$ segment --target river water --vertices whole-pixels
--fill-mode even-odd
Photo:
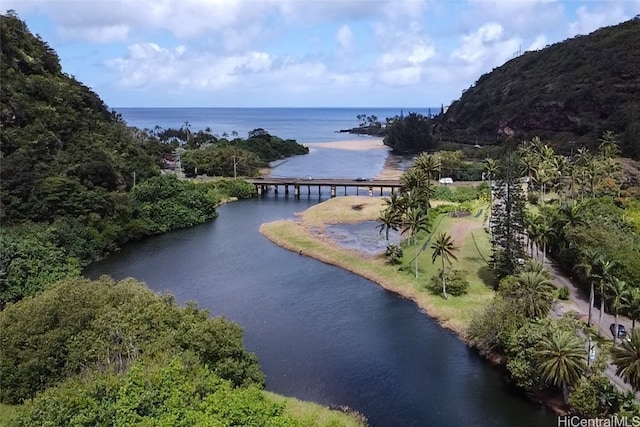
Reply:
[[[456,336],[440,327],[413,303],[384,290],[374,283],[351,273],[283,249],[271,243],[259,233],[260,224],[274,220],[290,218],[321,200],[315,191],[308,197],[304,191],[299,200],[281,193],[277,196],[271,193],[262,198],[237,202],[220,207],[218,219],[189,229],[176,231],[127,245],[124,249],[89,267],[85,273],[89,278],[107,274],[117,279],[134,276],[156,291],[173,293],[179,302],[196,301],[200,306],[243,326],[245,347],[257,354],[267,379],[267,390],[327,405],[346,405],[364,414],[374,427],[419,426],[489,426],[520,427],[557,425],[556,418],[545,408],[532,403],[505,384],[499,371],[471,350]],[[379,151],[359,152],[360,160],[355,162],[341,150],[316,150],[321,153],[295,158],[288,164],[303,168],[306,173],[319,177],[326,169],[327,156],[331,157],[332,166],[346,175],[375,176],[383,166]],[[297,170],[275,168],[274,175],[298,174]]]

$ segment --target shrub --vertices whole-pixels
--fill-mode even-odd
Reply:
[[[531,204],[537,204],[540,198],[540,193],[537,191],[529,191],[527,194],[527,201]]]
[[[570,299],[569,298],[570,294],[568,286],[563,286],[565,287],[560,288],[558,292],[558,298],[565,301]]]
[[[467,294],[469,283],[466,277],[466,272],[459,270],[453,269],[445,272],[446,289],[447,295],[460,296]],[[432,276],[427,286],[430,291],[435,294],[442,294],[442,270],[439,270],[437,275]]]
[[[401,247],[397,245],[389,244],[386,248],[385,255],[389,264],[396,265],[401,263],[401,259],[403,255],[403,251]]]

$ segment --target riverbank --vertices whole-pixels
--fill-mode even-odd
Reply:
[[[277,245],[306,256],[337,266],[371,280],[386,289],[415,302],[420,308],[444,327],[453,331],[464,340],[467,328],[474,314],[488,303],[493,296],[493,290],[484,283],[488,272],[484,259],[489,255],[489,237],[482,229],[482,217],[452,218],[444,216],[436,232],[449,232],[460,250],[458,261],[452,268],[468,271],[469,291],[467,295],[445,299],[428,291],[425,285],[438,269],[431,261],[431,248],[418,255],[418,278],[415,277],[415,263],[408,264],[426,237],[422,235],[417,246],[404,246],[405,257],[400,267],[387,264],[384,254],[371,256],[361,251],[344,249],[325,234],[324,229],[329,224],[349,224],[377,220],[385,204],[383,199],[360,196],[345,196],[331,199],[314,206],[299,214],[297,220],[281,220],[265,224],[260,227],[260,232]]]

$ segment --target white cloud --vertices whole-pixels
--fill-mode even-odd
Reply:
[[[118,84],[125,87],[165,87],[200,88],[204,90],[213,90],[224,89],[241,81],[243,75],[270,71],[273,61],[269,54],[262,52],[249,52],[243,55],[227,56],[218,56],[210,54],[191,52],[184,45],[171,49],[163,48],[153,43],[140,43],[129,46],[127,57],[114,59],[107,62],[108,66],[119,74]]]
[[[354,42],[354,37],[352,31],[348,25],[344,25],[339,28],[336,34],[336,40],[340,53],[344,55],[348,54],[352,51]]]
[[[630,18],[625,15],[625,12],[623,6],[619,4],[610,7],[605,7],[593,12],[589,11],[586,6],[580,6],[577,10],[577,20],[569,25],[569,36],[573,36],[579,34],[587,34],[592,32],[601,27],[615,24]]]

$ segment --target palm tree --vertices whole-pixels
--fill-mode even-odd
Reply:
[[[635,324],[637,320],[640,320],[640,288],[631,286],[627,290],[627,308],[626,312],[628,316],[632,321],[632,331],[635,330]]]
[[[427,180],[431,180],[439,171],[441,166],[439,158],[433,155],[428,154],[425,152],[415,158],[414,164],[413,166],[422,171],[426,176]]]
[[[543,249],[542,252],[542,263],[544,267],[546,260],[547,249],[547,245],[551,242],[551,239],[555,236],[556,232],[547,215],[541,215],[541,220],[536,226],[537,235],[538,241],[535,243],[541,244]]]
[[[612,280],[606,285],[611,294],[608,295],[610,306],[614,313],[614,322],[615,326],[614,330],[616,333],[613,338],[614,348],[618,337],[617,335],[618,325],[618,316],[620,311],[627,307],[628,304],[627,299],[627,292],[628,286],[626,282],[615,277],[612,277]]]
[[[524,271],[516,276],[517,285],[510,290],[505,297],[514,301],[523,313],[529,318],[542,318],[548,314],[552,306],[555,299],[555,289],[547,273],[539,271]]]
[[[385,236],[388,244],[389,238],[389,234],[390,230],[398,231],[398,228],[400,224],[400,218],[397,212],[395,212],[389,207],[382,211],[378,219],[381,223],[376,227],[380,229],[380,233],[385,232]]]
[[[595,282],[600,279],[600,277],[597,272],[597,266],[603,261],[602,256],[597,250],[587,249],[582,254],[582,261],[574,266],[574,270],[581,272],[590,284],[588,319],[588,326],[591,326],[592,312],[594,304],[595,292]]]
[[[625,382],[631,385],[631,386],[636,392],[640,390],[640,332],[633,330],[630,335],[630,339],[622,342],[621,346],[612,348],[612,360],[616,367],[616,375],[620,376]]]
[[[434,263],[439,256],[442,262],[441,278],[443,295],[445,299],[448,298],[446,292],[446,286],[445,261],[451,266],[451,259],[452,259],[457,261],[457,257],[453,254],[460,249],[454,245],[451,235],[444,233],[440,233],[436,238],[431,247],[434,251],[432,255],[432,263]]]
[[[539,360],[539,367],[542,378],[549,385],[561,387],[565,403],[568,403],[568,387],[578,382],[583,375],[586,369],[586,352],[584,344],[573,332],[562,330],[558,330],[549,337],[544,337],[539,343],[536,349],[535,353]]]
[[[600,293],[600,310],[599,317],[598,336],[601,336],[602,323],[602,319],[604,311],[605,291],[607,284],[613,281],[612,271],[616,264],[616,262],[607,260],[605,262],[602,258],[598,266],[600,273],[600,285],[599,289]]]
[[[416,279],[418,276],[418,256],[417,234],[421,231],[428,231],[428,217],[422,209],[414,207],[408,208],[403,221],[405,226],[401,233],[410,232],[410,240],[412,236],[416,246],[415,271]]]

